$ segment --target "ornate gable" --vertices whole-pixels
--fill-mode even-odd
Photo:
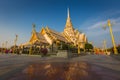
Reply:
[[[43,36],[46,32],[44,28],[42,28],[40,32]]]
[[[33,43],[36,39],[37,41],[37,35],[34,33],[32,33],[32,35],[29,41],[31,43]]]
[[[29,42],[32,44],[37,44],[35,43],[39,44],[38,43],[40,44],[43,43],[47,44],[48,43],[43,35],[44,33],[45,35],[45,30],[43,28],[40,33],[36,32],[35,27],[32,31],[32,35]]]

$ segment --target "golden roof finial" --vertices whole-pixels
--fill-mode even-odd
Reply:
[[[33,22],[32,27],[32,33],[36,32],[35,28],[36,26]]]
[[[35,28],[35,24],[33,22],[32,26],[34,30]]]
[[[70,18],[70,14],[69,9],[68,7],[68,18]]]

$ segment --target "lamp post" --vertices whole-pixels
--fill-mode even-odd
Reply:
[[[16,48],[16,44],[18,37],[18,35],[16,35],[14,42],[14,50],[13,54],[15,52]]]
[[[5,54],[7,51],[7,45],[8,41],[6,41],[5,44]]]
[[[29,55],[33,54],[32,53],[32,44],[29,49]]]
[[[112,29],[112,25],[110,21],[111,20],[108,20],[107,25],[108,25],[111,37],[114,50],[113,48],[114,52],[114,54],[118,54],[118,51],[117,51],[115,42],[113,33]],[[106,29],[106,26],[105,27]]]
[[[78,56],[80,53],[80,42],[78,42]]]
[[[2,48],[4,48],[4,43],[2,43]]]
[[[80,37],[79,32],[80,31],[76,30],[76,42],[78,46],[78,56],[80,53],[80,43],[79,39]]]
[[[7,42],[6,40],[5,47],[7,49],[8,40]]]
[[[107,52],[106,41],[105,39],[103,42],[104,47],[103,47],[106,54]]]
[[[2,53],[4,53],[4,43],[2,43]]]

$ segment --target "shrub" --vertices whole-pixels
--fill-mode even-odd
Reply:
[[[48,52],[47,48],[41,48],[41,50],[40,50],[43,55],[46,55]]]

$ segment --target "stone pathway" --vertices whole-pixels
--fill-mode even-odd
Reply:
[[[74,58],[70,61],[87,61],[88,63],[96,65],[107,68],[118,71],[120,71],[120,61],[117,60],[109,56],[105,55],[86,55],[88,56],[76,57],[78,58]]]
[[[52,69],[52,67],[49,67],[49,65],[52,65],[56,71],[58,70],[57,69],[62,71],[65,74],[70,73],[71,71],[72,70],[74,74],[69,74],[71,78],[69,79],[66,78],[58,79],[57,78],[53,79],[52,80],[84,80],[120,80],[120,75],[119,77],[120,71],[120,61],[117,60],[109,56],[103,55],[89,55],[77,57],[70,59],[55,57],[44,57],[42,58],[38,55],[24,55],[6,54],[0,54],[0,80],[25,80],[28,78],[24,76],[26,73],[22,73],[25,71],[23,70],[29,69],[29,66],[32,65],[33,65],[35,69],[39,69],[39,70],[43,67],[45,68],[46,65],[48,65],[48,68]],[[74,79],[71,77],[73,75],[77,77],[78,75],[82,75],[82,73],[88,73],[88,75],[85,79],[83,76],[78,78]],[[81,65],[82,63],[86,64],[86,68],[87,67],[85,71],[83,70],[82,72],[81,69],[79,67],[80,63]],[[29,79],[26,80],[28,80],[41,80],[39,78],[35,78],[38,76],[36,75],[36,77]],[[75,65],[70,69],[67,64],[71,65],[71,64]],[[17,76],[22,75],[23,75],[22,77],[24,77],[24,78],[21,79]],[[66,72],[64,69],[65,68],[66,70],[66,67],[69,68]],[[49,69],[47,70],[43,70],[43,72],[48,71]],[[44,78],[45,79],[41,79],[42,80],[48,80]],[[44,76],[46,75],[42,74],[40,75],[44,75]],[[51,80],[51,79],[49,77],[49,80]],[[35,66],[36,64],[37,66],[37,67]],[[45,66],[41,66],[42,65],[43,65]],[[40,72],[42,71],[38,71]],[[57,71],[56,73],[57,75]],[[85,68],[85,65],[84,66]],[[37,68],[38,67],[40,68]],[[75,74],[77,75],[74,75]]]

